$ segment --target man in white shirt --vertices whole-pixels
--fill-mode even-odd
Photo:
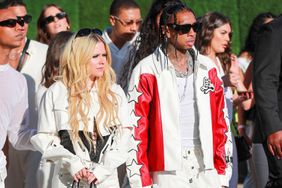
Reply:
[[[19,1],[13,1],[9,3],[8,8],[10,10],[22,21],[22,26],[16,29],[24,36],[19,47],[15,48],[10,52],[9,58],[9,64],[20,72],[23,73],[26,79],[28,87],[29,118],[30,121],[28,125],[27,129],[32,130],[37,130],[37,109],[36,96],[37,90],[42,78],[42,68],[45,62],[48,46],[44,44],[40,43],[36,41],[27,39],[26,36],[28,30],[28,26],[31,21],[31,16],[27,12],[26,6],[23,2]],[[18,151],[10,145],[9,150],[9,160],[14,162],[9,165],[8,172],[8,176],[6,180],[6,188],[22,188],[26,187],[28,188],[37,186],[36,179],[36,174],[41,156],[40,152],[28,151]],[[36,131],[31,131],[30,134],[32,134]]]
[[[0,92],[0,107],[1,111],[0,116],[0,145],[1,149],[0,156],[0,188],[5,188],[4,181],[7,175],[6,168],[6,158],[2,150],[5,143],[6,137],[8,136],[9,141],[15,148],[20,149],[29,149],[29,146],[32,147],[29,142],[29,137],[25,143],[22,136],[21,129],[23,125],[28,123],[28,109],[27,86],[26,81],[23,75],[14,70],[8,63],[9,55],[11,50],[19,46],[24,37],[16,28],[21,27],[22,21],[16,17],[16,16],[12,11],[7,9],[5,1],[0,4]]]
[[[108,45],[109,45],[112,57],[112,66],[117,76],[117,80],[119,80],[122,72],[123,66],[128,59],[129,53],[132,48],[132,45],[137,37],[140,26],[142,23],[141,13],[140,8],[137,3],[133,0],[114,0],[111,5],[110,10],[110,14],[109,19],[111,26],[105,29],[103,33],[103,37]]]

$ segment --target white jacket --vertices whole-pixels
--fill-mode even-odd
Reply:
[[[177,90],[176,77],[174,67],[169,60],[163,53],[161,49],[157,48],[155,52],[144,59],[137,65],[133,71],[129,85],[128,94],[131,112],[134,128],[134,135],[135,147],[131,149],[131,153],[132,161],[127,165],[130,170],[131,183],[133,187],[143,187],[152,185],[152,180],[150,176],[150,172],[155,171],[172,171],[181,169],[181,139],[179,117],[179,99]],[[199,118],[199,131],[205,169],[210,170],[215,169],[218,173],[219,180],[222,186],[228,186],[232,168],[232,142],[227,110],[226,109],[222,80],[218,77],[216,69],[212,64],[207,63],[207,57],[198,54],[195,61],[194,82],[194,88]]]
[[[75,154],[64,148],[60,143],[60,139],[57,133],[61,130],[72,130],[69,124],[68,103],[68,93],[66,88],[62,82],[58,81],[51,86],[46,92],[40,104],[39,113],[38,134],[32,137],[32,142],[37,149],[42,153],[42,158],[47,160],[56,162],[56,169],[53,175],[53,187],[65,187],[72,182],[72,176],[84,167],[91,169],[91,165],[94,165],[93,173],[97,178],[100,185],[110,180],[109,177],[114,178],[112,181],[117,182],[117,177],[111,175],[116,172],[116,168],[127,160],[128,143],[130,136],[130,129],[121,129],[121,127],[129,127],[127,101],[124,92],[119,86],[115,84],[112,86],[112,90],[117,94],[119,111],[118,112],[118,116],[120,121],[120,125],[115,134],[111,133],[103,126],[103,122],[97,122],[101,132],[102,136],[111,135],[101,154],[98,164],[93,164],[90,159],[88,149],[84,146],[77,142],[73,141],[72,142]],[[88,131],[93,133],[94,127],[94,118],[99,110],[99,104],[96,89],[92,89],[91,92],[92,105],[88,114],[89,126],[89,130]],[[80,122],[79,130],[83,130],[83,123]],[[109,187],[107,185],[98,187]]]

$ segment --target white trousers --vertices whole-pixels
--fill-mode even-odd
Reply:
[[[184,150],[182,154],[182,169],[174,171],[154,172],[152,174],[153,178],[154,188],[170,188],[174,187],[181,188],[219,188],[221,187],[220,183],[219,178],[215,169],[211,170],[204,170],[203,155],[201,149],[197,147],[197,149],[188,150]]]

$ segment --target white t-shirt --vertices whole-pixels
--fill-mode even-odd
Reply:
[[[22,125],[28,123],[28,108],[27,85],[25,77],[21,74],[12,68],[8,63],[4,65],[0,65],[0,107],[1,111],[0,116],[0,145],[1,149],[0,156],[0,173],[6,173],[6,158],[2,150],[6,140],[7,135],[10,142],[14,147],[19,149],[18,142],[20,138],[19,131]]]
[[[194,92],[193,82],[194,78],[193,74],[190,75],[190,76],[182,78],[178,77],[176,77],[177,84],[178,88],[178,93],[180,101],[180,116],[181,134],[181,138],[182,148],[188,149],[193,148],[196,146],[200,146],[199,129],[199,123],[196,102]]]

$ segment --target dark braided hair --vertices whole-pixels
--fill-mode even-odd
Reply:
[[[196,46],[198,50],[199,50],[201,54],[206,55],[208,54],[208,48],[210,47],[213,36],[214,30],[226,24],[229,24],[231,28],[231,23],[228,17],[225,16],[220,13],[216,12],[210,12],[201,17],[200,21],[201,25],[201,27],[196,38]],[[223,53],[216,54],[219,59],[223,68],[223,69],[226,74],[229,70],[231,63],[231,57],[230,59],[231,53],[231,42],[229,42],[228,46],[227,47]],[[231,39],[232,35],[230,35],[230,41],[232,40]]]
[[[136,40],[134,46],[134,47],[131,51],[129,57],[128,62],[124,65],[122,75],[119,83],[126,92],[127,88],[127,87],[129,79],[131,75],[132,71],[139,62],[146,57],[154,52],[156,48],[160,45],[161,41],[160,40],[160,29],[158,23],[158,18],[162,12],[166,4],[167,3],[176,2],[180,3],[182,1],[178,0],[156,0],[151,6],[151,7],[141,27],[140,34]]]
[[[179,12],[184,11],[184,10],[192,13],[195,17],[196,19],[196,16],[193,10],[184,4],[180,2],[170,2],[166,4],[161,16],[160,21],[160,26],[159,28],[160,30],[159,34],[160,32],[159,39],[160,37],[160,42],[162,45],[162,49],[165,55],[166,54],[167,56],[167,47],[168,43],[167,41],[165,29],[166,29],[168,24],[177,24],[177,18],[176,14]],[[193,72],[194,70],[194,64],[196,59],[196,55],[195,51],[191,48],[192,49],[188,49],[188,51],[193,61]],[[175,39],[176,41],[177,39],[178,34]]]

